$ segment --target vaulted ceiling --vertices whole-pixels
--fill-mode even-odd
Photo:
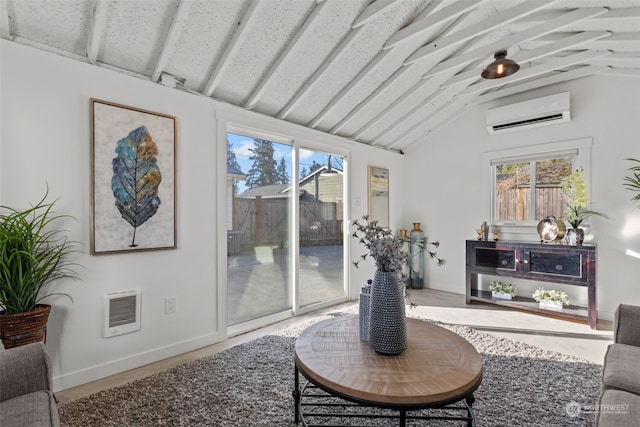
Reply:
[[[208,97],[267,115],[375,146],[404,152],[423,142],[440,127],[452,121],[469,106],[548,85],[601,73],[631,76],[630,84],[640,84],[640,0],[190,0],[0,0],[0,36],[6,39],[163,84]],[[482,79],[479,74],[501,48],[508,50],[508,57],[520,63],[521,69],[511,76],[493,80]]]

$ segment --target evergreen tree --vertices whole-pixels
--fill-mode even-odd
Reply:
[[[249,158],[253,163],[247,174],[247,180],[246,185],[250,188],[254,188],[278,183],[277,176],[277,165],[274,156],[274,151],[273,142],[254,138],[255,147],[249,150],[253,153]]]
[[[237,160],[236,154],[233,151],[233,147],[229,140],[227,140],[226,155],[227,165],[240,171],[242,170]],[[238,194],[238,181],[234,179],[233,186],[233,194],[236,195]]]
[[[309,173],[309,172],[306,167],[303,167],[300,172],[300,179],[302,179],[308,175]]]
[[[277,183],[280,184],[288,184],[289,182],[289,177],[287,171],[286,163],[284,157],[282,157],[279,163],[276,171]]]
[[[312,173],[323,166],[322,164],[318,163],[314,160],[309,170],[309,174]]]

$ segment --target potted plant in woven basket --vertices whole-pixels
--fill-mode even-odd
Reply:
[[[72,249],[72,243],[63,235],[63,231],[53,228],[59,221],[70,216],[64,215],[55,215],[52,210],[55,202],[47,203],[48,189],[43,198],[35,205],[25,210],[20,210],[5,206],[0,206],[0,335],[5,349],[44,340],[46,335],[46,326],[51,306],[40,302],[45,298],[52,295],[64,295],[70,298],[68,294],[52,293],[45,293],[44,289],[52,281],[63,278],[78,278],[68,257]]]

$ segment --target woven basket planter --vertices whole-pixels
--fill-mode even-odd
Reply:
[[[51,305],[37,305],[34,310],[29,312],[9,315],[0,312],[0,337],[5,349],[12,348],[35,342],[44,341],[46,337],[46,331],[48,318],[51,310]]]

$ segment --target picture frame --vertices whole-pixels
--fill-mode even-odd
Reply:
[[[102,100],[90,98],[91,155],[91,223],[90,242],[92,255],[155,250],[176,249],[176,199],[176,165],[177,117]]]
[[[368,167],[368,207],[369,221],[377,221],[381,227],[389,228],[389,169],[370,165]]]

